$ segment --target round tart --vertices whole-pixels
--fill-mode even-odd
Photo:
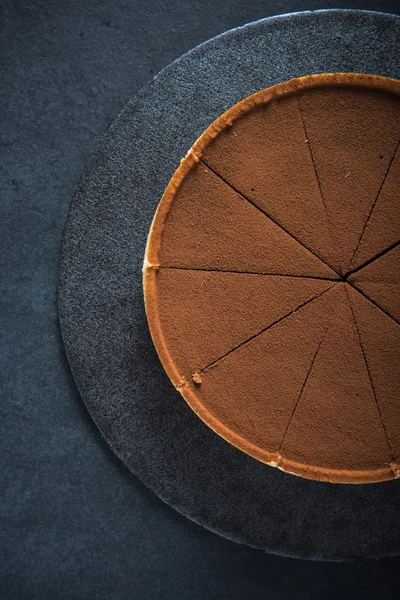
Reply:
[[[294,474],[313,479],[344,483],[368,483],[400,476],[400,330],[400,206],[400,81],[370,75],[350,74],[327,74],[302,77],[258,92],[234,106],[213,123],[195,143],[171,179],[156,212],[148,238],[144,268],[145,306],[153,341],[166,372],[189,405],[215,432],[254,458]]]

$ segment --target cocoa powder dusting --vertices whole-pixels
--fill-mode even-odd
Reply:
[[[400,466],[400,386],[397,372],[400,358],[400,215],[399,196],[400,84],[383,78],[358,75],[319,75],[276,86],[230,110],[194,144],[195,159],[184,159],[159,205],[165,208],[162,219],[156,216],[149,237],[149,253],[156,248],[159,267],[145,281],[146,309],[154,342],[163,363],[174,383],[185,380],[180,392],[200,417],[223,437],[253,457],[302,476],[329,481],[360,483],[397,477]]]

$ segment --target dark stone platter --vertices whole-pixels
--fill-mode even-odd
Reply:
[[[169,381],[157,357],[148,330],[142,298],[142,264],[147,235],[155,209],[170,178],[191,145],[215,118],[241,99],[267,86],[306,74],[340,71],[370,73],[400,78],[400,18],[388,14],[349,10],[335,10],[297,13],[261,20],[228,32],[200,45],[166,68],[128,104],[110,126],[84,171],[70,209],[63,239],[59,278],[59,299],[62,334],[74,378],[93,419],[115,453],[157,495],[180,512],[205,527],[235,541],[286,556],[332,560],[394,556],[400,553],[400,481],[366,485],[339,485],[315,482],[292,476],[258,462],[221,439],[195,415]]]

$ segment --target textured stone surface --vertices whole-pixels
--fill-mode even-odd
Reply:
[[[113,449],[138,476],[163,499],[195,521],[226,537],[277,553],[313,558],[337,559],[393,555],[399,553],[398,506],[399,482],[353,487],[311,482],[269,468],[230,446],[206,427],[192,412],[170,384],[159,363],[149,336],[143,308],[141,273],[146,236],[158,201],[180,159],[203,130],[227,108],[251,93],[275,83],[306,74],[330,71],[368,72],[391,77],[400,77],[400,62],[397,42],[400,32],[399,20],[392,16],[348,11],[305,13],[262,21],[230,32],[198,47],[159,74],[150,86],[129,103],[109,129],[85,170],[70,212],[63,241],[60,280],[61,320],[65,344],[75,379],[92,416]]]

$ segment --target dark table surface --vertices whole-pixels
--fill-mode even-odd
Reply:
[[[228,29],[273,14],[316,8],[357,8],[396,12],[397,1],[365,2],[334,2],[201,1],[120,0],[114,1],[4,0],[0,1],[1,129],[0,310],[1,454],[0,489],[0,597],[10,599],[125,599],[175,599],[396,598],[400,558],[336,564],[284,559],[229,542],[185,519],[147,490],[111,453],[85,410],[68,369],[59,332],[56,299],[56,285],[59,244],[68,206],[83,168],[108,124],[129,99],[163,67],[197,44]]]

